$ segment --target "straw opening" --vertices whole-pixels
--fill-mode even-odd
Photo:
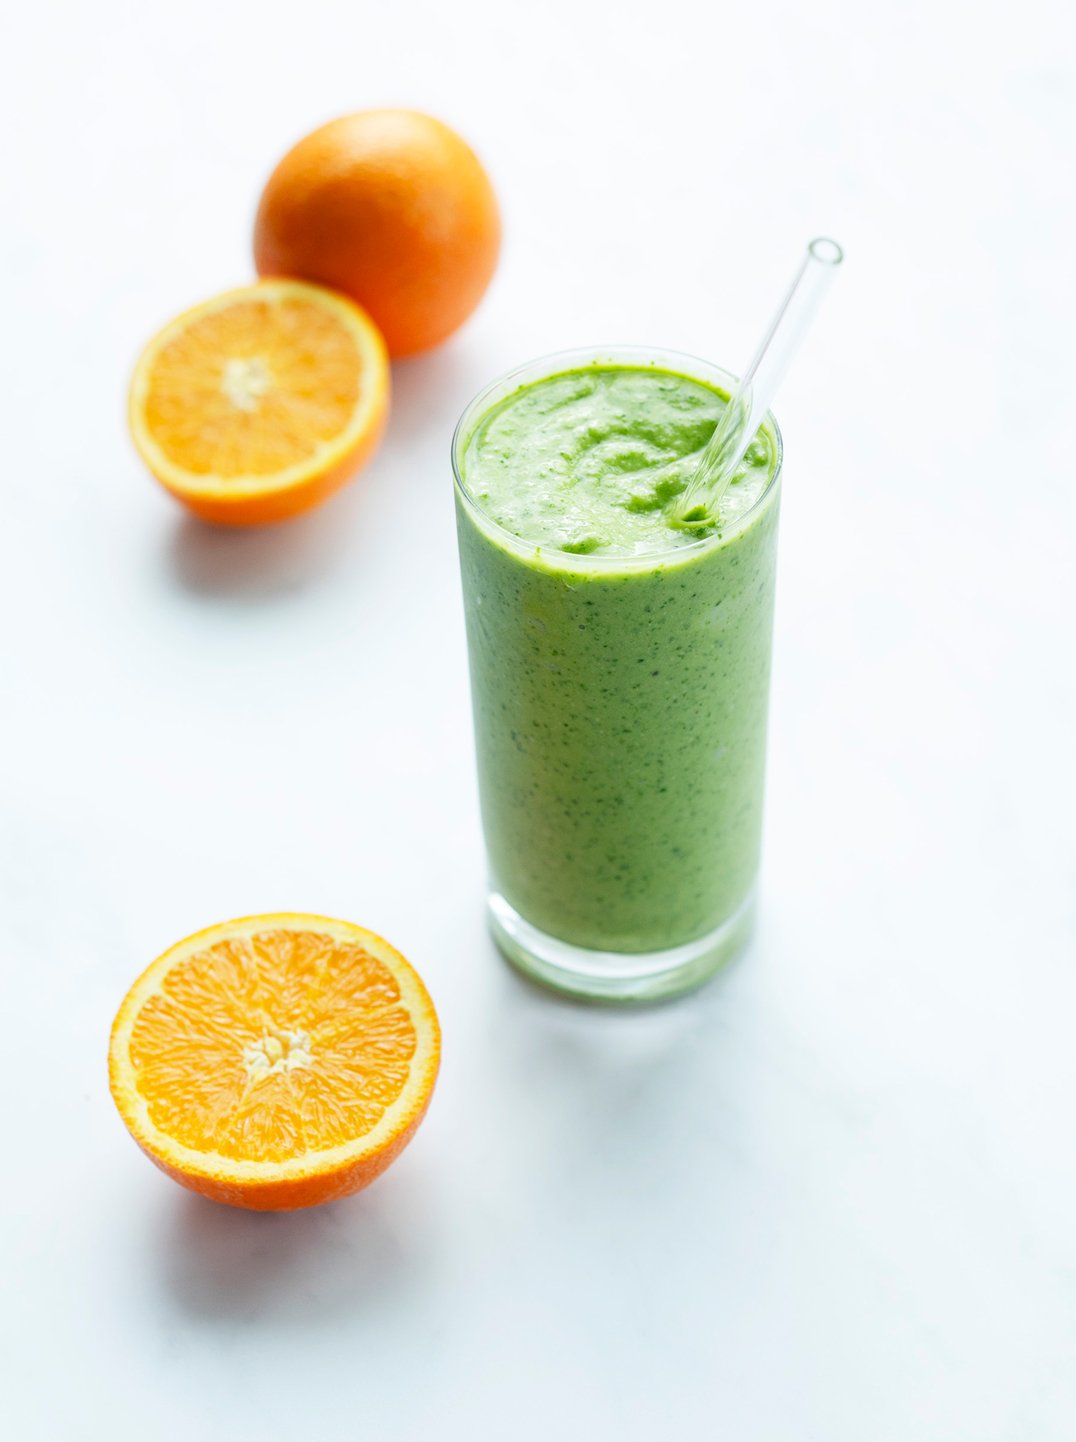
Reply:
[[[812,257],[824,264],[835,266],[841,264],[844,258],[844,253],[840,245],[833,239],[826,237],[820,237],[811,241],[808,248]]]

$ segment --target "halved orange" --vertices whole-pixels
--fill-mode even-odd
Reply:
[[[379,330],[358,303],[325,288],[301,281],[273,279],[228,291],[181,314],[151,340],[136,363],[129,396],[129,424],[134,444],[153,475],[201,518],[224,524],[245,525],[281,520],[314,506],[345,482],[373,454],[387,418],[390,384],[387,350]]]
[[[336,1199],[366,1187],[401,1153],[426,1113],[441,1058],[439,1023],[426,987],[410,964],[381,937],[350,923],[307,914],[281,913],[244,918],[204,930],[171,947],[147,969],[128,991],[113,1024],[109,1060],[111,1091],[125,1124],[150,1159],[182,1185],[224,1203],[259,1210],[290,1210]]]

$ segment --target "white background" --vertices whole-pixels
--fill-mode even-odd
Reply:
[[[719,1438],[734,1442],[1067,1442],[1076,1432],[1074,669],[1074,33],[1068,5],[955,3],[460,3],[98,3],[24,6],[4,45],[2,667],[3,1230],[0,1389],[10,1436],[23,1439],[350,1438]],[[778,408],[787,446],[762,923],[748,958],[694,999],[629,1015],[576,1008],[531,990],[500,964],[483,930],[481,858],[447,454],[451,425],[475,389],[512,364],[560,347],[624,340],[686,349],[738,369],[810,234],[837,234],[850,258]],[[124,434],[125,383],[140,345],[171,313],[250,275],[250,220],[263,177],[294,138],[335,113],[387,102],[426,108],[456,125],[485,158],[503,201],[507,237],[500,274],[476,318],[439,352],[396,368],[394,413],[384,449],[350,490],[307,520],[258,534],[217,534],[187,519],[141,470]],[[424,972],[443,1017],[444,1067],[428,1123],[396,1168],[365,1195],[310,1215],[245,1216],[183,1194],[139,1156],[113,1110],[104,1076],[108,1025],[127,984],[166,944],[220,918],[281,907],[341,914],[386,933]]]

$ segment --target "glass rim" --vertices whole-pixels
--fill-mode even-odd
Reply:
[[[576,572],[614,567],[624,570],[636,563],[649,566],[662,559],[678,563],[726,542],[741,532],[773,494],[783,470],[783,438],[773,410],[768,410],[761,421],[772,433],[775,443],[775,464],[765,487],[748,509],[736,518],[735,528],[730,534],[718,533],[681,545],[642,553],[603,555],[568,551],[519,536],[494,519],[468,490],[462,476],[461,449],[477,417],[488,408],[493,393],[524,383],[524,377],[536,381],[582,365],[633,364],[671,369],[671,373],[706,382],[714,377],[732,393],[740,378],[702,357],[662,347],[615,345],[579,347],[548,353],[508,369],[485,385],[466,405],[454,429],[451,442],[451,461],[456,493],[489,532],[511,550],[532,560],[536,555],[556,561],[558,568]],[[693,367],[699,367],[710,376],[692,374]]]

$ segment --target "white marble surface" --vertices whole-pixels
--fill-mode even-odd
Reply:
[[[721,1438],[736,1442],[1068,1442],[1076,1432],[1074,675],[1073,264],[1074,24],[1066,4],[708,5],[436,3],[58,4],[25,8],[0,60],[5,129],[4,506],[0,894],[6,1110],[0,1389],[13,1438],[242,1438]],[[482,930],[480,851],[447,462],[450,426],[480,382],[534,353],[603,340],[653,341],[740,365],[807,235],[835,232],[851,257],[812,345],[779,404],[787,453],[762,929],[745,963],[689,1002],[629,1015],[580,1010],[528,990],[499,964]],[[508,226],[503,267],[480,315],[443,351],[399,368],[389,440],[356,486],[309,520],[262,534],[218,535],[187,521],[142,473],[124,437],[124,383],[141,340],[173,311],[247,275],[252,205],[275,154],[311,124],[350,108],[399,101],[442,113],[475,142],[498,181]],[[108,1023],[133,974],[176,937],[226,916],[289,906],[355,917],[392,937],[425,972],[445,1023],[444,1070],[427,1124],[398,1166],[366,1195],[309,1216],[249,1217],[189,1198],[143,1161],[115,1116],[104,1079]]]

